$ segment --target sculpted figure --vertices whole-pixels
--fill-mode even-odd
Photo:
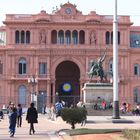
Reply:
[[[96,45],[97,38],[96,37],[96,32],[94,30],[92,33],[91,31],[90,38],[90,44],[92,44]]]
[[[44,30],[43,29],[40,33],[40,44],[46,44],[46,34]]]

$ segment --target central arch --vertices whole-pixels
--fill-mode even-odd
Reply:
[[[70,61],[64,61],[60,63],[57,67],[55,72],[56,84],[55,83],[56,87],[55,86],[56,92],[60,93],[58,95],[60,99],[64,100],[68,105],[69,107],[72,104],[76,104],[80,97],[80,70],[78,66],[74,62]]]

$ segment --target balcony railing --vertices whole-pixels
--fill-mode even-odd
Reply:
[[[11,79],[14,80],[26,80],[31,77],[32,77],[32,74],[15,74],[11,76]],[[39,79],[37,80],[48,80],[49,78],[50,77],[46,74],[40,74],[35,76]]]

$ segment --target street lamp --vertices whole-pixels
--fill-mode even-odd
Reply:
[[[37,108],[37,98],[35,90],[35,87],[38,82],[37,78],[36,78],[34,74],[31,78],[28,78],[28,83],[32,85],[32,89],[31,98],[31,102],[33,102],[34,103],[36,108]]]

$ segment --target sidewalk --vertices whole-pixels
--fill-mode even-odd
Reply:
[[[71,137],[67,136],[68,135],[59,136],[57,132],[60,130],[65,129],[71,129],[71,127],[70,125],[65,123],[60,117],[55,121],[48,120],[46,115],[44,115],[40,114],[38,119],[39,123],[37,124],[35,124],[35,128],[36,132],[35,135],[29,135],[29,125],[26,121],[25,118],[25,114],[23,117],[23,124],[21,128],[16,128],[16,131],[15,138],[11,138],[17,140],[38,140],[36,139],[43,140],[78,140],[85,139],[91,140],[96,139],[100,140],[100,137],[102,137],[102,140],[116,140],[112,137],[118,137],[118,134],[105,134],[83,135]],[[115,122],[112,121],[112,117],[110,116],[88,116],[87,119],[87,123],[86,125],[81,127],[80,123],[76,125],[76,128],[82,128],[101,129],[140,129],[140,116],[123,116],[119,121]],[[0,122],[0,140],[9,140],[10,138],[8,132],[8,125],[9,127],[8,120],[8,119],[5,115],[5,119],[1,121]]]

